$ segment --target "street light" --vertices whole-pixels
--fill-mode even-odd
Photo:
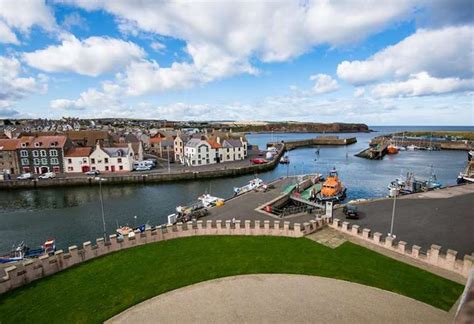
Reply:
[[[398,184],[395,184],[393,188],[391,190],[391,194],[393,189],[393,198],[394,196],[393,203],[392,213],[391,222],[390,231],[387,235],[393,238],[397,238],[396,237],[393,233],[394,219],[395,215],[396,201],[400,188],[399,188]]]
[[[99,192],[101,207],[101,213],[103,225],[104,240],[108,241],[107,240],[106,228],[105,219],[104,209],[103,200],[102,189],[101,185],[102,181],[106,181],[106,179],[105,178],[95,177],[95,180],[99,182]]]

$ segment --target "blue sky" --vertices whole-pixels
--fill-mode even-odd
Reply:
[[[62,116],[93,117],[127,117],[184,120],[287,120],[325,122],[361,122],[374,125],[474,125],[473,91],[474,87],[473,2],[464,0],[414,1],[357,1],[245,2],[182,2],[82,0],[0,0],[0,118],[58,118]]]

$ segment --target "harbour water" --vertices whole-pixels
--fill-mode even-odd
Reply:
[[[341,137],[356,136],[358,143],[345,147],[320,147],[318,156],[315,152],[315,148],[303,148],[289,151],[290,165],[280,165],[274,170],[257,176],[267,181],[282,176],[316,172],[326,174],[334,166],[348,189],[348,199],[382,197],[387,195],[387,184],[401,174],[411,171],[420,177],[429,177],[432,164],[439,181],[446,185],[454,185],[457,176],[466,163],[467,153],[460,151],[409,151],[386,157],[382,160],[368,160],[355,157],[356,153],[367,147],[370,140],[374,136],[395,131],[428,130],[460,130],[474,131],[473,127],[371,127],[376,133],[336,134]],[[30,246],[37,246],[49,238],[55,238],[59,247],[63,248],[102,236],[103,232],[98,187],[77,187],[75,188],[44,188],[37,190],[17,190],[0,192],[0,252],[7,252],[15,244],[24,241]],[[228,178],[166,184],[139,184],[119,186],[103,186],[104,207],[107,231],[110,235],[118,225],[137,225],[147,222],[154,225],[166,222],[167,215],[173,213],[176,206],[190,203],[205,191],[222,198],[230,197],[234,186],[242,186],[255,176],[249,175],[233,178]],[[267,142],[311,138],[322,134],[278,134],[252,134],[247,136],[249,142],[264,148]]]

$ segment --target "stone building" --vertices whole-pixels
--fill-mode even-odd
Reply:
[[[20,170],[18,161],[17,150],[21,141],[17,139],[0,139],[0,173],[15,174],[19,174]]]
[[[22,136],[17,151],[17,156],[19,163],[20,172],[24,173],[29,172],[37,174],[42,174],[47,172],[64,173],[64,163],[63,165],[65,151],[72,147],[71,141],[65,135],[56,135],[54,136]]]

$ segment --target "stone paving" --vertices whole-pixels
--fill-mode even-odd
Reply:
[[[347,240],[344,235],[337,231],[331,228],[327,227],[306,236],[305,237],[307,238],[316,241],[316,242],[331,248],[333,249],[336,248],[342,244],[347,241]]]

